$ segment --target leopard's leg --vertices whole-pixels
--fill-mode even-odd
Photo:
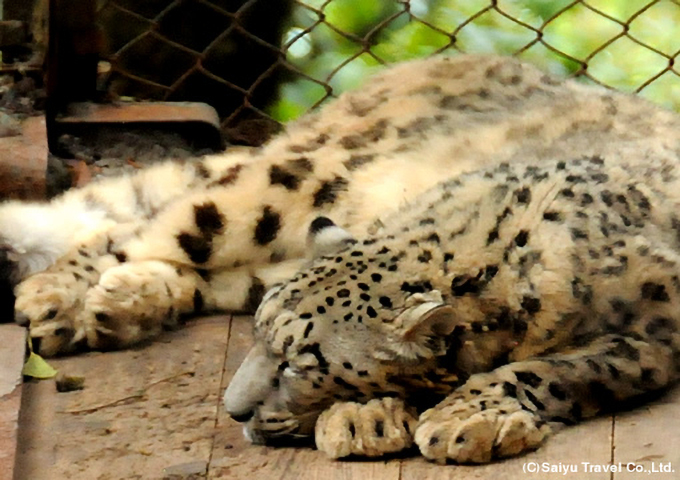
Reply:
[[[157,248],[150,248],[150,258],[132,258],[124,250],[130,241],[145,238],[145,232],[157,232],[150,239],[154,242],[167,233],[176,242],[176,235],[169,233],[172,214],[182,205],[191,206],[196,198],[204,198],[195,191],[203,191],[213,177],[219,179],[223,168],[228,176],[244,157],[237,156],[231,159],[218,157],[188,164],[169,163],[143,171],[133,176],[101,181],[67,195],[54,205],[59,206],[59,218],[84,220],[90,229],[83,233],[67,222],[56,232],[69,239],[74,236],[82,238],[75,248],[57,253],[42,268],[46,269],[27,278],[19,277],[21,283],[15,287],[16,303],[16,321],[29,324],[36,350],[47,356],[69,352],[87,344],[87,331],[97,325],[85,305],[89,290],[99,283],[100,277],[104,271],[119,265],[125,260],[145,261],[151,259],[167,260]],[[170,215],[163,214],[167,209],[172,211]]]
[[[320,415],[315,427],[315,441],[318,449],[332,458],[339,458],[355,455],[373,457],[398,452],[410,447],[413,443],[413,434],[417,422],[415,410],[407,407],[401,399],[388,397],[370,400],[366,405],[354,402],[338,402]]]
[[[203,313],[221,311],[253,313],[265,293],[273,284],[289,278],[299,267],[300,261],[296,260],[258,267],[246,266],[235,269],[212,271],[200,270],[156,260],[125,262],[104,272],[96,285],[89,289],[80,317],[86,320],[87,341],[89,348],[122,348],[155,337],[164,329],[176,327],[184,317]]]
[[[130,260],[103,273],[98,283],[88,293],[82,315],[87,321],[88,345],[92,348],[121,348],[154,337],[165,327],[175,326],[182,317],[203,312],[232,312],[255,313],[265,293],[277,284],[289,280],[309,259],[298,257],[275,261],[275,251],[270,251],[270,263],[248,263],[237,267],[235,259],[220,268],[209,269],[165,260]],[[343,247],[352,238],[329,220],[324,218],[310,225],[307,241],[310,249],[318,253],[320,243],[325,252],[334,246]],[[203,203],[191,219],[213,225],[219,224],[219,212],[215,204]],[[131,244],[127,243],[120,248],[127,254]],[[140,239],[136,236],[133,243]],[[183,201],[183,205],[192,205]]]
[[[667,386],[677,376],[673,348],[663,340],[675,334],[669,322],[659,322],[659,317],[650,317],[644,324],[658,330],[655,338],[645,338],[638,334],[610,334],[581,349],[568,354],[562,354],[508,364],[488,373],[476,374],[439,404],[421,415],[414,439],[423,455],[429,459],[441,462],[449,460],[460,463],[483,463],[498,458],[511,456],[539,447],[551,430],[546,422],[574,423],[583,419],[614,408],[621,402],[641,394]]]
[[[243,160],[243,155],[230,154],[185,163],[174,161],[165,162],[138,171],[134,174],[103,178],[77,189],[70,190],[48,202],[13,201],[0,202],[0,280],[15,286],[30,276],[50,268],[62,256],[75,257],[71,252],[74,248],[88,248],[93,237],[95,242],[109,231],[125,231],[129,225],[141,226],[151,222],[157,214],[171,204],[196,190],[204,190],[212,177],[219,178],[223,171],[228,171]],[[116,233],[117,240],[123,239]]]
[[[190,194],[159,212],[152,221],[123,247],[128,258],[135,261],[153,259],[158,259],[208,270],[235,268],[244,265],[263,263],[271,258],[280,259],[296,258],[305,255],[305,237],[310,220],[305,217],[305,212],[295,212],[299,207],[295,198],[282,197],[278,192],[257,191],[243,187],[223,187],[219,186]],[[289,216],[300,220],[296,221],[284,221]]]
[[[45,271],[30,277],[15,288],[17,321],[29,324],[35,351],[47,356],[70,352],[82,348],[122,348],[156,336],[165,327],[174,326],[183,315],[206,311],[254,312],[266,290],[276,283],[291,277],[300,267],[302,260],[296,259],[261,265],[248,264],[238,267],[208,270],[162,260],[129,260],[126,250],[129,238],[137,238],[138,225],[116,226],[116,231],[105,232],[70,252]]]

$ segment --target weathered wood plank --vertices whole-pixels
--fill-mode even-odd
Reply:
[[[107,479],[131,478],[158,479],[175,474],[204,473],[208,465],[218,404],[220,378],[228,336],[228,317],[221,316],[197,320],[181,330],[164,335],[159,341],[138,350],[93,354],[51,361],[52,365],[65,374],[85,376],[85,390],[58,394],[54,389],[38,392],[44,397],[40,403],[54,409],[53,420],[39,427],[50,433],[54,458],[49,478],[90,479],[96,478]],[[35,446],[46,450],[44,444]]]
[[[230,328],[227,316],[199,320],[182,330],[165,335],[159,342],[131,351],[96,354],[57,360],[51,362],[65,373],[86,376],[86,390],[57,395],[53,381],[24,384],[15,480],[62,478],[81,479],[158,478],[196,478],[208,470],[210,479],[298,479],[347,480],[359,478],[391,479],[541,479],[550,477],[571,479],[610,480],[609,473],[586,472],[583,462],[607,466],[611,459],[612,419],[602,418],[563,431],[552,437],[544,448],[529,455],[486,466],[439,466],[418,458],[402,460],[333,462],[311,449],[253,447],[243,438],[241,425],[229,419],[221,404],[223,391],[251,345],[251,318],[235,317]],[[676,446],[680,424],[680,388],[652,406],[621,415],[616,421],[616,462],[636,461],[647,466],[653,461],[670,462],[675,469],[680,462]],[[577,473],[557,474],[523,472],[529,462],[554,466],[576,466]],[[679,478],[675,473],[654,473],[648,478],[661,479]],[[631,475],[615,475],[614,480],[641,478]]]
[[[25,383],[22,387],[22,399],[19,423],[18,445],[15,468],[14,480],[45,480],[53,478],[52,473],[55,460],[55,438],[62,433],[55,428],[54,420],[55,408],[53,397],[56,389],[54,380],[37,381],[33,380]],[[85,437],[81,441],[88,442],[89,438]]]
[[[0,325],[0,337],[3,341],[0,345],[0,480],[11,480],[13,475],[17,443],[19,416],[22,392],[22,372],[26,342],[26,330],[16,325]]]
[[[579,480],[585,478],[583,461],[599,464],[608,464],[611,457],[611,441],[612,419],[608,417],[598,419],[573,427],[567,428],[551,437],[541,449],[526,455],[487,465],[449,465],[443,466],[429,463],[422,459],[404,462],[401,480],[465,480],[480,479],[526,480],[530,479],[563,478],[573,480]],[[610,473],[588,473],[587,480],[610,480]],[[563,471],[568,467],[577,471],[566,470],[567,473],[547,473],[543,468],[554,468]]]
[[[653,480],[668,480],[680,478],[680,387],[676,387],[661,398],[649,405],[640,408],[634,411],[622,413],[615,418],[614,439],[614,464],[621,464],[623,472],[614,474],[613,480],[631,480],[641,478],[649,478]],[[640,469],[643,471],[628,471],[629,462],[631,470]],[[671,471],[659,471],[666,469]]]
[[[226,413],[222,408],[218,421],[218,429],[209,472],[209,479],[243,479],[292,480],[353,480],[367,478],[374,480],[393,480],[399,478],[400,461],[348,462],[337,462],[329,460],[321,453],[311,449],[273,448],[250,445],[242,436],[242,426],[227,417]],[[224,387],[226,387],[251,345],[252,318],[247,317],[233,317],[227,357],[225,362]]]

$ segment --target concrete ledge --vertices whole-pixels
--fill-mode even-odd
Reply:
[[[10,324],[2,324],[0,328],[0,391],[0,480],[11,480],[13,475],[17,445],[18,424],[21,401],[21,389],[22,378],[21,371],[24,363],[26,342],[26,330],[22,327]]]

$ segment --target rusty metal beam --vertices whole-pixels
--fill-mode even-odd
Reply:
[[[57,131],[73,133],[77,135],[79,131],[86,131],[97,127],[118,126],[163,128],[176,132],[202,148],[210,148],[214,150],[220,150],[223,146],[219,116],[214,108],[206,104],[198,102],[122,102],[110,104],[99,104],[88,102],[81,102],[67,105],[63,113],[58,115],[53,126]]]
[[[125,102],[110,104],[98,104],[86,102],[69,104],[64,113],[58,116],[57,121],[64,124],[85,122],[98,123],[139,123],[162,122],[166,123],[181,122],[204,122],[219,130],[219,117],[215,109],[203,103],[197,102],[149,102],[131,103]]]

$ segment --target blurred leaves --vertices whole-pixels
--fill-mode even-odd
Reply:
[[[625,91],[635,92],[665,106],[680,110],[680,68],[671,65],[671,59],[677,60],[680,53],[680,1],[676,0],[524,0],[359,0],[298,0],[287,40],[287,60],[310,78],[298,75],[283,87],[281,99],[269,112],[278,120],[285,121],[295,118],[328,97],[357,86],[368,75],[383,64],[421,57],[443,51],[449,54],[478,52],[516,54],[554,73],[579,73],[595,82]]]

